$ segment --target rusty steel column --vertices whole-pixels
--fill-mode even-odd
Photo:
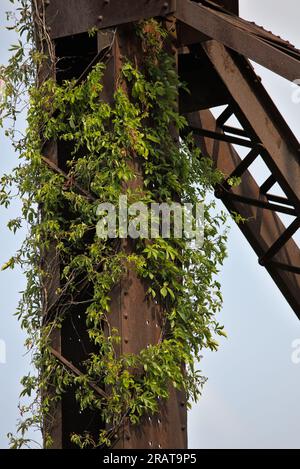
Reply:
[[[118,349],[118,354],[138,354],[141,350],[158,343],[162,336],[163,314],[162,308],[155,302],[146,296],[148,287],[137,276],[134,270],[129,265],[121,281],[114,289],[112,293],[112,312],[110,318],[110,325],[120,331],[121,343]],[[176,391],[170,386],[170,399],[166,402],[161,402],[159,413],[153,416],[145,416],[141,425],[133,427],[126,423],[119,433],[116,446],[120,449],[145,449],[174,448],[179,449],[187,447],[187,408],[184,394]],[[111,58],[105,76],[105,86],[104,95],[111,98],[117,83],[122,64],[125,57],[138,66],[143,65],[144,57],[140,42],[137,38],[133,27],[129,25],[119,27],[115,39]],[[132,251],[133,241],[127,240],[123,244],[123,248],[128,252]],[[143,186],[142,178],[138,176],[135,183],[130,185],[132,189]],[[141,175],[140,163],[137,158],[133,163],[136,173]],[[99,33],[99,37],[106,35],[104,31]]]
[[[56,77],[59,82],[71,78],[79,78],[96,56],[104,50],[110,50],[103,83],[104,87],[102,99],[112,104],[114,93],[119,82],[120,71],[125,58],[138,66],[144,63],[144,55],[140,42],[135,33],[132,21],[141,18],[155,16],[173,11],[173,1],[167,2],[148,0],[142,2],[146,11],[140,11],[135,2],[129,2],[125,9],[125,3],[118,0],[114,2],[80,1],[67,0],[63,2],[54,1],[48,2],[46,16],[49,33],[54,43],[59,64]],[[119,355],[124,354],[137,354],[144,349],[159,342],[162,336],[163,312],[159,304],[147,298],[146,294],[148,287],[137,276],[133,268],[129,265],[120,283],[116,285],[111,294],[111,302],[110,326],[119,330],[121,342],[116,351]],[[183,449],[187,447],[187,408],[185,394],[177,391],[170,386],[170,399],[159,403],[160,411],[155,416],[146,415],[140,425],[133,427],[126,422],[116,436],[114,447],[121,449],[154,449],[165,448]],[[64,395],[61,403],[55,410],[53,420],[47,425],[54,442],[53,447],[59,449],[73,448],[69,437],[71,433],[79,433],[88,429],[94,434],[106,425],[96,414],[79,412],[72,389]],[[91,354],[93,346],[88,339],[85,323],[84,311],[75,310],[71,312],[72,319],[65,319],[62,330],[53,339],[54,355],[63,363],[75,370],[79,370],[87,355],[81,348]],[[65,168],[69,149],[51,142],[49,151],[44,154],[59,169]],[[97,33],[95,50],[87,32],[94,23],[102,28]],[[53,273],[51,290],[56,290],[60,282],[60,266],[56,264],[56,269]],[[127,252],[132,252],[133,246],[131,240],[125,240],[121,247]],[[122,17],[127,17],[131,23],[113,28],[114,21],[119,22]],[[136,173],[140,175],[140,163],[137,159],[132,162]],[[142,188],[143,184],[142,177],[138,176],[134,184]],[[76,334],[75,338],[73,321],[75,321]],[[54,295],[53,308],[56,308]],[[50,272],[50,265],[45,269]],[[103,18],[102,11],[107,13]],[[87,2],[91,8],[87,8]]]

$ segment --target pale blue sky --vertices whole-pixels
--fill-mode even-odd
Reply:
[[[300,337],[300,323],[266,272],[259,266],[255,255],[237,228],[233,224],[229,242],[229,257],[220,277],[223,288],[225,304],[220,321],[225,324],[230,339],[223,341],[219,353],[206,353],[201,368],[209,379],[200,402],[194,406],[189,416],[189,439],[191,448],[300,448],[300,407],[299,403],[300,367],[291,363],[292,341]],[[7,271],[0,275],[0,340],[5,340],[7,348],[7,365],[0,364],[0,448],[7,447],[6,433],[14,430],[18,414],[17,407],[20,377],[27,372],[28,364],[22,345],[24,338],[13,315],[18,299],[18,293],[25,285],[20,273]],[[299,24],[300,6],[298,0],[275,1],[271,0],[240,0],[242,16],[258,23],[288,39],[300,48]],[[293,104],[291,97],[292,89],[291,84],[258,66],[263,82],[298,138],[300,134],[299,115],[300,105]],[[15,215],[0,209],[1,224],[0,231],[0,265],[12,255],[20,242],[20,235],[14,237],[5,227],[6,221]],[[9,0],[0,0],[0,64],[7,62],[8,47],[13,38],[4,29],[4,13],[11,5]],[[0,137],[0,174],[10,169],[16,162],[13,152],[1,132]],[[258,167],[261,177],[264,170]],[[17,205],[12,211],[17,213]]]

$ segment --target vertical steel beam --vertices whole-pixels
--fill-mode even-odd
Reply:
[[[129,265],[120,283],[114,289],[112,293],[112,312],[110,318],[110,326],[118,329],[121,336],[121,343],[118,349],[118,354],[138,354],[141,350],[158,343],[162,338],[163,312],[159,304],[147,298],[146,294],[147,288],[143,281],[138,278],[133,268]],[[133,427],[127,422],[120,430],[116,444],[116,448],[129,449],[187,448],[187,411],[185,397],[182,393],[176,392],[170,385],[170,399],[166,402],[160,402],[160,412],[154,416],[145,416],[140,426]],[[134,27],[127,25],[118,29],[105,79],[106,86],[104,92],[107,97],[111,97],[117,84],[123,57],[127,58],[138,66],[142,66],[144,61],[144,53],[134,31]],[[127,239],[123,244],[123,249],[127,252],[131,252],[133,248],[133,242]],[[140,163],[137,159],[132,162],[137,174],[142,174]],[[142,179],[139,175],[131,188],[142,187],[143,183]]]
[[[109,320],[110,326],[118,329],[121,336],[121,342],[117,350],[118,354],[136,354],[150,345],[157,344],[162,338],[163,314],[162,308],[155,302],[146,298],[147,287],[137,276],[133,268],[129,264],[126,272],[120,282],[111,293],[112,309]],[[154,416],[146,415],[139,426],[132,427],[127,421],[119,431],[114,445],[118,448],[144,448],[148,449],[169,448],[187,448],[187,409],[185,395],[173,389],[170,383],[170,399],[166,402],[159,402],[159,413]],[[125,57],[138,66],[142,66],[144,61],[144,53],[134,31],[134,26],[129,24],[113,30],[101,30],[98,34],[98,54],[110,44],[111,50],[104,78],[103,100],[112,103],[115,90],[119,83],[120,71]],[[85,429],[86,415],[79,414],[72,391],[63,396],[62,402],[55,410],[54,417],[47,429],[50,433],[54,441],[53,447],[57,449],[64,449],[72,447],[69,441],[70,433],[75,432],[81,428]],[[73,322],[66,320],[62,329],[53,339],[52,346],[56,355],[76,369],[80,369],[80,364],[85,358],[77,351],[81,348],[73,342],[72,330]],[[67,157],[67,150],[52,142],[50,150],[45,153],[50,162],[61,168],[65,165]],[[49,287],[54,294],[53,305],[55,310],[55,293],[60,281],[60,267],[58,263],[52,277],[52,282],[56,285]],[[85,340],[84,323],[82,319],[84,313],[75,311],[68,311],[74,317],[79,317],[80,340]],[[64,20],[68,29],[68,21],[74,24],[74,12],[65,10]],[[126,240],[121,247],[127,252],[132,252],[133,248],[132,242]],[[137,158],[133,163],[133,167],[137,174],[141,174],[140,163]],[[62,25],[62,17],[52,18],[52,31],[55,30],[55,21]],[[76,40],[76,34],[70,38],[59,38],[60,44],[64,45],[63,41]],[[139,176],[134,185],[143,186],[143,180]],[[85,29],[80,26],[80,18],[76,18],[76,24],[81,32]],[[89,343],[84,344],[89,350]],[[151,7],[153,1],[147,5]],[[50,265],[47,269],[50,273]],[[99,431],[101,425],[99,421]]]
[[[47,253],[45,253],[42,264],[42,268],[45,273],[44,282],[44,288],[43,303],[44,322],[46,323],[51,318],[53,307],[57,300],[57,292],[60,286],[60,268],[55,245],[53,244]],[[53,441],[53,449],[62,449],[62,404],[61,402],[51,407],[51,410],[44,423],[44,439],[46,438],[46,434],[50,434]],[[56,165],[58,161],[57,146],[55,142],[50,142],[44,149],[44,156],[48,158],[50,162]],[[51,347],[61,355],[61,329],[54,329],[51,334]]]

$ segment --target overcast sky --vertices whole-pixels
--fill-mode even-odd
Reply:
[[[300,339],[300,323],[291,309],[264,269],[259,266],[255,255],[237,228],[233,224],[229,244],[229,257],[221,274],[225,303],[220,321],[225,325],[230,339],[223,341],[219,352],[214,354],[206,353],[201,368],[209,379],[200,402],[194,406],[189,416],[189,444],[191,448],[300,448],[300,407],[299,403],[300,365],[294,365],[291,360],[293,340]],[[28,361],[22,346],[24,337],[13,314],[17,305],[18,293],[25,285],[20,273],[7,271],[0,274],[0,358],[2,345],[5,340],[7,355],[7,364],[0,364],[0,448],[7,448],[6,433],[14,430],[18,414],[17,407],[20,377],[27,372]],[[286,0],[282,2],[271,0],[240,0],[242,17],[253,20],[289,40],[300,48],[299,26],[300,8],[299,0]],[[257,67],[264,84],[298,138],[300,134],[299,116],[300,104],[294,104],[291,97],[293,90],[290,83],[261,68]],[[0,264],[6,261],[18,246],[20,235],[13,237],[5,227],[6,221],[17,213],[17,204],[9,215],[0,209],[1,222],[0,231]],[[11,7],[9,0],[0,0],[0,63],[6,63],[11,36],[4,28],[4,12]],[[0,174],[9,170],[17,161],[2,132],[0,138]],[[263,168],[257,167],[258,177],[263,177]]]

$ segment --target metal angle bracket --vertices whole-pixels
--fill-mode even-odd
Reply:
[[[125,0],[49,0],[46,10],[46,22],[51,38],[56,39],[90,31],[94,28],[102,29],[150,18],[170,15],[176,11],[177,4],[177,0],[139,0],[139,1]]]

